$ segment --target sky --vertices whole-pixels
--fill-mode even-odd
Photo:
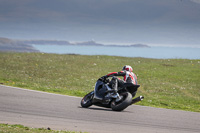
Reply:
[[[200,47],[200,0],[0,0],[0,37],[4,37],[14,39],[23,39],[28,40],[37,39],[60,40],[64,40],[72,42],[93,41],[106,44],[135,44],[137,43],[150,45],[191,46],[196,46]]]

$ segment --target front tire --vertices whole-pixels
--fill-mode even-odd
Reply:
[[[86,95],[85,96],[81,101],[81,105],[83,108],[87,108],[91,106],[92,104],[92,100],[94,95],[94,91],[91,92]]]
[[[128,92],[126,92],[119,95],[123,97],[123,99],[121,101],[117,102],[115,100],[111,102],[111,107],[113,111],[121,111],[128,107],[131,103],[132,101],[132,95]]]

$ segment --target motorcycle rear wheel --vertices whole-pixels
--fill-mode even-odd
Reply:
[[[94,95],[93,91],[91,92],[86,95],[85,96],[81,101],[81,105],[83,108],[87,108],[91,106],[92,104],[92,99]]]
[[[131,103],[132,101],[132,95],[128,92],[126,92],[119,95],[123,97],[123,99],[118,102],[117,103],[114,99],[111,103],[111,107],[113,111],[121,111],[128,107]]]

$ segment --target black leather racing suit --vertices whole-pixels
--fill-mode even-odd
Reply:
[[[137,76],[132,72],[124,70],[124,71],[117,72],[113,72],[108,74],[102,77],[104,78],[113,77],[109,85],[109,86],[117,92],[117,88],[122,86],[125,82],[128,83],[132,83],[136,85],[138,84],[137,81]],[[120,78],[114,77],[117,76],[122,76],[124,77],[122,81]]]

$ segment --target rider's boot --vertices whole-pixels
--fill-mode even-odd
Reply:
[[[118,89],[117,90],[118,86],[118,79],[115,77],[113,77],[112,80],[112,86],[113,92],[111,93],[111,97],[116,99],[116,102],[120,101],[121,99],[120,95],[117,93]]]

